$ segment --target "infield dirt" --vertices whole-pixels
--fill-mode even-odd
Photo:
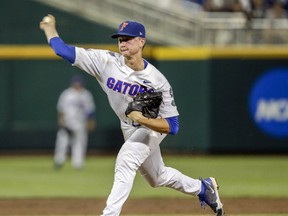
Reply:
[[[63,199],[58,198],[52,199],[38,199],[0,199],[0,215],[5,216],[26,215],[24,216],[49,215],[100,215],[105,205],[106,200],[97,198],[93,199],[89,198],[82,198],[78,199],[72,198]],[[193,215],[214,215],[209,208],[201,209],[200,205],[197,199],[182,199],[149,198],[145,199],[128,199],[122,211],[122,214],[135,214],[152,215],[163,214],[161,215],[169,214],[180,215],[184,214]],[[288,215],[288,198],[225,198],[221,200],[223,201],[226,215],[237,214],[279,214]]]

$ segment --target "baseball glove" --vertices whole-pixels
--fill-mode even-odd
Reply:
[[[157,118],[159,112],[159,108],[162,101],[162,92],[142,92],[137,94],[133,101],[129,103],[127,108],[125,112],[126,116],[133,111],[137,111],[142,112],[143,116],[147,117],[148,118]]]

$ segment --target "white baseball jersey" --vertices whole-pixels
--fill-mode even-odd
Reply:
[[[76,130],[86,128],[87,116],[92,113],[93,113],[95,109],[95,105],[93,99],[93,97],[91,93],[85,89],[83,89],[80,91],[70,87],[62,92],[59,98],[57,105],[57,109],[58,111],[63,113],[64,121],[66,126],[71,129]]]
[[[76,47],[76,57],[74,65],[85,71],[96,78],[107,95],[110,104],[112,108],[121,121],[131,124],[131,120],[125,115],[125,111],[129,102],[131,102],[133,98],[138,92],[147,91],[161,91],[163,95],[163,101],[160,107],[159,117],[166,118],[179,115],[174,101],[173,94],[170,84],[160,71],[158,70],[152,65],[148,63],[147,67],[141,71],[135,71],[125,65],[123,56],[117,53],[106,50],[86,49]]]

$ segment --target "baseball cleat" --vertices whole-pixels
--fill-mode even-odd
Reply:
[[[215,179],[216,178],[210,177],[203,180],[201,177],[200,179],[202,183],[202,189],[200,193],[198,195],[202,208],[205,208],[206,204],[218,215],[216,216],[220,216],[224,215],[223,204],[221,203],[218,191],[219,187]]]

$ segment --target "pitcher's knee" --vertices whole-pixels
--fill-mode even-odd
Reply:
[[[136,173],[137,170],[139,165],[137,164],[133,158],[133,155],[132,155],[128,153],[124,153],[126,154],[122,154],[121,157],[118,157],[115,164],[115,171],[117,171],[121,173],[123,172],[125,174],[132,173]]]
[[[162,173],[156,176],[153,176],[143,175],[151,187],[156,188],[160,187],[165,186],[166,183],[164,182],[166,182],[165,177],[166,176],[165,172],[162,172]]]
[[[157,188],[160,187],[160,186],[157,181],[150,181],[152,182],[148,181],[149,185],[153,188]]]

